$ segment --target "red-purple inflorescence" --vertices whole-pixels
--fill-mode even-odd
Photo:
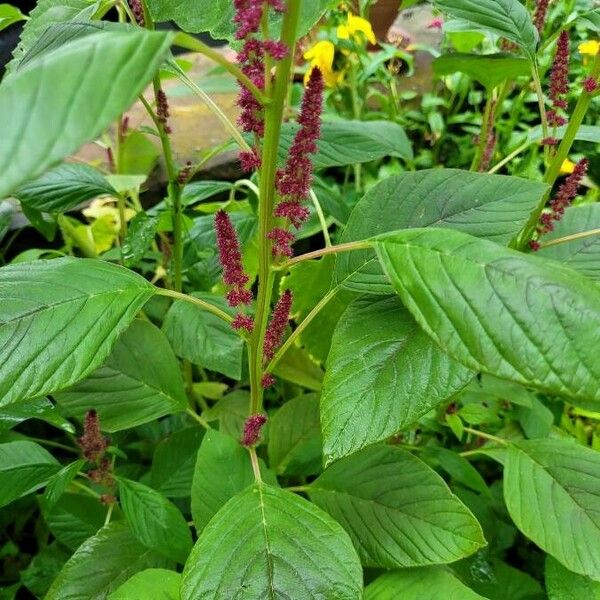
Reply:
[[[248,447],[254,446],[259,442],[261,431],[267,420],[266,416],[258,413],[247,418],[244,424],[241,442],[243,446]]]
[[[159,89],[156,94],[157,107],[156,108],[158,121],[163,125],[164,130],[167,134],[171,133],[171,129],[168,123],[168,119],[170,115],[168,102],[167,97],[165,93],[162,89]]]
[[[549,96],[553,104],[553,109],[547,113],[548,123],[552,126],[558,126],[566,124],[566,120],[557,113],[559,109],[566,110],[568,107],[568,103],[565,97],[568,91],[569,83],[569,60],[570,48],[568,31],[562,30],[559,36],[557,44],[550,77]]]
[[[583,82],[583,87],[586,93],[593,93],[598,89],[599,85],[598,81],[595,78],[591,77],[587,77]]]
[[[549,4],[549,0],[537,0],[535,9],[533,17],[533,21],[537,31],[541,34],[543,30],[546,20]]]
[[[317,144],[320,134],[324,83],[321,71],[315,66],[312,70],[307,84],[298,118],[299,127],[289,151],[287,160],[283,169],[279,169],[276,175],[276,188],[281,200],[275,207],[274,216],[287,221],[287,227],[277,227],[270,232],[269,237],[273,242],[273,254],[277,256],[293,256],[291,245],[296,237],[287,229],[291,226],[297,229],[308,219],[310,212],[302,203],[309,197],[312,180],[313,167],[310,155],[317,151]]]
[[[129,5],[131,9],[137,24],[141,27],[145,27],[144,11],[141,0],[129,0]]]
[[[549,204],[549,211],[542,213],[536,231],[538,239],[531,241],[529,245],[532,250],[538,250],[540,245],[538,240],[540,236],[550,232],[554,229],[554,222],[560,220],[563,216],[566,208],[570,205],[577,194],[580,184],[587,172],[589,163],[588,159],[584,158],[577,163],[573,171],[560,186],[556,194]]]
[[[272,313],[271,319],[266,330],[263,345],[263,362],[265,367],[274,356],[276,351],[282,343],[285,331],[289,321],[291,308],[292,308],[293,296],[291,290],[285,290],[279,299]],[[269,373],[264,373],[262,380],[263,387],[269,387],[274,384],[275,380],[273,376]]]
[[[231,325],[233,329],[238,330],[244,330],[250,333],[253,331],[254,325],[254,321],[251,316],[239,313],[234,318]]]
[[[86,413],[84,421],[84,434],[77,440],[85,459],[91,462],[97,462],[103,457],[108,445],[107,439],[102,434],[100,428],[100,423],[98,415],[96,411],[92,409]]]
[[[239,241],[235,229],[226,211],[219,210],[215,216],[215,226],[220,263],[223,270],[223,281],[229,288],[226,297],[230,306],[234,307],[251,303],[253,299],[253,293],[245,287],[249,280],[249,276],[244,272]],[[236,322],[241,328],[248,329],[240,326],[248,323],[241,318]]]

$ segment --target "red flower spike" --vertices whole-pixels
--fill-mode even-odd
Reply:
[[[249,333],[253,332],[254,325],[254,321],[252,317],[241,313],[238,313],[233,320],[231,325],[234,330],[245,330]]]
[[[533,19],[534,24],[539,33],[541,34],[545,24],[549,4],[549,0],[537,0],[535,9]]]
[[[261,431],[267,420],[266,416],[259,414],[251,416],[244,422],[243,433],[241,441],[242,445],[246,447],[250,447],[254,446],[259,442]]]
[[[168,123],[168,118],[170,115],[168,101],[167,97],[165,93],[162,89],[159,89],[156,95],[157,109],[157,117],[158,121],[162,124],[164,129],[167,134],[171,133],[171,129]]]
[[[291,244],[294,242],[295,238],[294,234],[282,228],[275,228],[267,234],[267,238],[273,242],[272,250],[273,256],[279,256],[292,257],[294,253]]]
[[[591,93],[595,92],[598,88],[598,81],[592,77],[589,77],[585,79],[583,83],[583,87],[586,92],[591,94]]]
[[[269,373],[265,373],[262,378],[261,382],[262,388],[266,389],[274,385],[276,381],[275,377],[271,374]]]
[[[263,354],[265,363],[272,359],[278,347],[281,345],[285,331],[289,321],[293,297],[291,290],[285,290],[279,299],[273,311],[272,316],[266,331],[263,347]]]
[[[92,409],[87,412],[84,421],[84,434],[77,440],[85,459],[91,462],[98,462],[103,456],[108,446],[107,440],[102,434],[100,428],[100,422],[96,411]]]
[[[220,263],[223,269],[223,280],[226,285],[233,287],[227,294],[227,300],[231,306],[238,306],[241,304],[249,304],[253,297],[251,291],[244,287],[250,279],[243,269],[240,247],[236,232],[227,213],[221,210],[216,213],[215,218],[215,226]]]
[[[261,167],[261,160],[259,155],[254,147],[251,151],[243,151],[239,153],[239,158],[243,171],[248,172],[252,171]]]
[[[133,14],[137,24],[141,27],[145,26],[144,12],[141,0],[129,0],[128,2]]]
[[[554,107],[566,109],[568,105],[566,101],[563,97],[568,91],[569,79],[568,80],[569,70],[569,55],[570,51],[569,42],[569,34],[566,30],[562,30],[559,36],[557,44],[550,77],[549,97],[553,102]]]
[[[557,138],[551,137],[547,137],[543,139],[539,142],[543,145],[554,146],[558,145],[559,141]]]

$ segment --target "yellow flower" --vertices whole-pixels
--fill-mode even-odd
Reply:
[[[572,174],[575,168],[575,163],[574,163],[568,159],[565,159],[562,164],[560,168],[560,173],[563,174]]]
[[[352,38],[354,40],[360,39],[359,34],[361,34],[372,44],[376,44],[376,39],[371,24],[366,20],[349,12],[347,18],[347,23],[337,27],[337,37],[340,39],[348,39]]]
[[[313,68],[317,67],[321,71],[326,86],[330,87],[334,87],[343,81],[344,77],[344,73],[340,71],[335,71],[333,67],[335,52],[335,47],[333,43],[329,41],[319,41],[304,53],[304,58],[310,62],[310,67],[305,76],[304,82],[306,84]]]
[[[588,55],[593,56],[597,55],[600,49],[600,42],[596,40],[588,40],[578,45],[578,50],[580,54]]]

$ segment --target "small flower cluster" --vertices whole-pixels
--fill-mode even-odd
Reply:
[[[265,86],[265,56],[268,55],[275,60],[281,60],[287,56],[289,51],[287,47],[280,42],[272,40],[260,40],[255,37],[260,28],[263,14],[271,8],[278,12],[282,12],[286,9],[282,0],[234,0],[235,11],[234,22],[237,26],[236,39],[245,41],[237,59],[242,71],[259,90],[263,90]],[[238,123],[244,131],[262,137],[264,133],[264,118],[263,107],[260,102],[247,87],[241,86],[238,104],[242,110]],[[243,170],[248,171],[261,167],[260,157],[257,147],[239,154]]]
[[[249,416],[244,424],[242,437],[241,441],[242,445],[248,448],[256,445],[260,439],[261,431],[267,420],[266,416],[259,414]]]
[[[283,340],[284,334],[290,318],[290,314],[293,300],[293,296],[291,290],[285,290],[279,299],[274,309],[268,326],[265,334],[265,338],[263,344],[263,355],[264,367],[274,356],[276,351],[280,346]],[[271,374],[265,373],[262,380],[263,387],[269,387],[274,384],[275,380]]]
[[[584,158],[575,165],[571,174],[566,178],[549,204],[549,211],[545,212],[540,216],[540,220],[536,231],[538,239],[530,241],[530,247],[533,251],[540,249],[539,237],[554,230],[554,222],[559,220],[563,217],[565,210],[571,203],[576,196],[581,182],[587,172],[589,161]]]
[[[164,129],[165,133],[170,134],[172,131],[168,123],[168,119],[170,115],[168,102],[167,97],[165,93],[162,89],[159,89],[156,95],[157,106],[156,108],[158,121],[161,123]]]
[[[557,45],[550,76],[549,96],[553,104],[553,109],[547,112],[547,116],[549,125],[554,126],[558,126],[565,125],[567,121],[563,116],[559,115],[559,110],[566,110],[568,107],[568,103],[565,97],[568,91],[569,79],[569,33],[564,29],[560,34]]]
[[[223,282],[229,287],[226,296],[229,305],[233,307],[250,304],[253,299],[253,293],[245,287],[249,281],[249,276],[244,272],[239,241],[235,229],[226,211],[220,210],[215,214],[215,226],[219,258],[223,271]],[[250,332],[254,326],[252,318],[240,312],[234,319],[232,325],[233,329],[243,329]]]
[[[545,24],[549,5],[549,0],[537,0],[533,17],[533,21],[536,28],[540,35],[541,35]]]
[[[321,71],[315,67],[311,71],[304,95],[298,120],[299,128],[291,145],[286,163],[283,169],[279,169],[276,176],[276,188],[281,199],[275,208],[274,213],[275,217],[284,219],[288,222],[286,227],[277,227],[268,234],[269,239],[273,242],[273,254],[277,256],[293,256],[293,251],[291,245],[295,238],[294,234],[289,231],[290,225],[297,229],[307,220],[310,214],[308,209],[301,204],[309,196],[312,183],[312,162],[310,156],[317,151],[317,142],[320,136],[320,116],[322,111],[324,83]]]
[[[145,25],[144,12],[141,0],[129,0],[129,5],[131,9],[136,22],[140,27],[144,27]]]
[[[89,471],[88,475],[91,481],[109,486],[113,485],[112,468],[110,458],[105,455],[108,445],[108,440],[101,433],[99,417],[95,410],[89,410],[86,414],[84,421],[84,431],[83,435],[79,437],[77,441],[82,451],[83,456],[88,462],[93,463],[95,468]]]
[[[180,185],[183,185],[187,183],[192,173],[192,161],[187,161],[184,167],[180,170],[178,175],[177,180]]]

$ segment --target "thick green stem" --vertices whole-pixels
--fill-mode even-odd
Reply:
[[[488,140],[489,129],[494,102],[492,90],[487,90],[487,98],[483,115],[482,116],[482,125],[480,131],[478,148],[477,149],[470,168],[471,171],[478,171],[480,167]]]
[[[273,290],[274,274],[272,267],[272,245],[267,236],[272,228],[273,220],[272,216],[275,199],[275,181],[280,135],[295,42],[295,38],[301,0],[289,0],[282,26],[281,40],[290,50],[287,57],[278,63],[272,88],[270,101],[265,108],[265,129],[259,185],[259,280],[254,329],[249,346],[250,376],[251,389],[250,414],[258,413],[262,406],[263,390],[261,381],[263,373],[263,346]]]
[[[512,245],[522,249],[526,247],[536,227],[542,212],[547,202],[553,186],[560,173],[561,166],[568,156],[579,129],[582,124],[591,102],[593,95],[582,89],[579,96],[577,103],[556,153],[548,169],[544,178],[544,182],[548,184],[549,188],[536,209],[532,212],[528,221],[521,231]],[[597,55],[592,68],[591,77],[598,79],[600,72],[600,55]]]
[[[537,62],[532,62],[532,75],[537,96],[542,128],[542,138],[548,138],[548,124],[543,90],[542,87]]]

